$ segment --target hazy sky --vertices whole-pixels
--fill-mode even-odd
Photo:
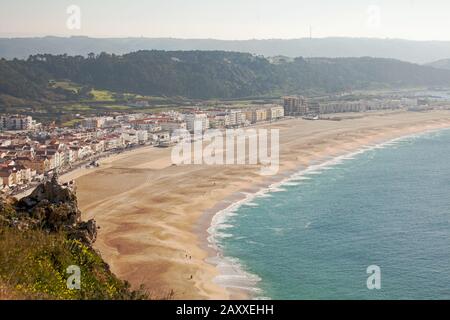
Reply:
[[[422,40],[450,40],[450,1],[446,0],[290,0],[69,0],[0,0],[0,36],[84,35],[102,37],[116,37],[133,36],[156,37],[239,39],[294,38],[309,37],[311,27],[313,37],[343,36],[362,37],[399,38]],[[71,4],[80,7],[80,29],[68,29],[67,24],[70,15],[66,10]]]

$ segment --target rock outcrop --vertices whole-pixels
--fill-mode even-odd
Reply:
[[[81,213],[78,208],[76,195],[72,184],[67,184],[63,185],[59,183],[57,175],[53,175],[52,179],[41,184],[28,196],[12,204],[6,200],[2,201],[4,206],[10,206],[14,209],[15,213],[3,214],[3,222],[8,224],[21,230],[32,228],[40,228],[49,232],[49,233],[62,231],[65,232],[70,239],[77,239],[86,244],[91,245],[95,242],[97,234],[97,228],[95,220],[90,220],[84,223],[81,219]]]

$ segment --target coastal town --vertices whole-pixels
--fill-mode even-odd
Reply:
[[[3,0],[0,12],[0,302],[5,314],[36,313],[62,318],[69,312],[92,316],[97,309],[103,318],[147,314],[151,317],[229,319],[251,316],[284,319],[307,312],[337,311],[342,306],[346,315],[358,312],[344,302],[375,301],[389,301],[390,306],[403,301],[450,301],[450,35],[450,1],[289,1],[137,1],[55,1]],[[422,304],[408,303],[401,311],[413,311]],[[333,308],[320,308],[322,303],[332,302]]]
[[[16,194],[37,185],[55,172],[66,173],[81,167],[89,168],[98,166],[98,159],[143,146],[170,147],[181,140],[179,132],[183,130],[193,133],[195,123],[201,124],[201,130],[245,127],[261,123],[278,121],[285,118],[300,117],[308,120],[329,119],[328,114],[347,112],[364,112],[380,110],[417,108],[421,104],[420,100],[411,98],[358,100],[352,101],[312,101],[300,96],[286,96],[279,103],[267,104],[228,105],[208,107],[184,107],[156,113],[117,113],[83,118],[72,127],[60,127],[53,124],[38,123],[29,115],[0,115],[0,190],[5,193]]]

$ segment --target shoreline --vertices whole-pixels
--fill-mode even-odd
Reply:
[[[283,192],[283,186],[304,176],[310,171],[314,171],[333,166],[347,160],[353,159],[353,157],[375,149],[380,149],[385,147],[394,142],[410,138],[444,130],[450,130],[450,124],[446,126],[422,130],[416,132],[389,138],[385,140],[359,146],[354,151],[346,152],[330,158],[318,159],[317,162],[305,167],[301,165],[296,169],[286,171],[273,176],[270,180],[236,192],[216,204],[210,209],[205,210],[203,214],[199,219],[197,228],[203,239],[200,245],[208,254],[208,257],[204,260],[217,268],[219,274],[211,280],[217,284],[225,288],[230,295],[231,299],[242,299],[246,300],[261,299],[272,299],[269,297],[260,297],[256,295],[262,292],[257,284],[262,280],[258,275],[248,272],[242,264],[237,258],[228,256],[224,254],[217,238],[218,230],[220,226],[226,224],[228,218],[236,214],[235,211],[258,198],[276,192]]]
[[[79,203],[84,219],[95,218],[101,227],[95,247],[118,277],[128,281],[135,287],[143,284],[157,292],[175,291],[175,299],[245,299],[250,297],[245,290],[232,290],[224,288],[215,282],[215,278],[221,275],[220,270],[210,261],[216,254],[207,241],[209,228],[215,214],[245,197],[245,193],[254,193],[292,175],[297,171],[359,149],[364,145],[380,143],[400,137],[439,128],[450,127],[450,111],[437,111],[425,113],[378,113],[362,114],[358,119],[345,119],[341,121],[310,121],[295,119],[262,126],[280,128],[280,169],[277,175],[270,177],[263,177],[257,174],[258,168],[249,166],[170,165],[170,149],[151,149],[138,154],[128,155],[77,179]]]

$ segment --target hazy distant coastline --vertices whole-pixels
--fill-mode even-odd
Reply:
[[[51,54],[86,55],[91,52],[96,53],[104,52],[118,54],[123,54],[140,50],[218,50],[250,53],[269,57],[276,56],[299,57],[362,57],[367,56],[379,58],[390,58],[422,64],[450,58],[450,41],[418,41],[398,39],[363,38],[338,37],[318,38],[280,39],[221,40],[213,39],[146,38],[142,37],[118,38],[94,38],[82,36],[64,37],[46,36],[48,37],[0,38],[0,57],[8,59],[17,58],[26,58],[32,54],[46,53]]]

